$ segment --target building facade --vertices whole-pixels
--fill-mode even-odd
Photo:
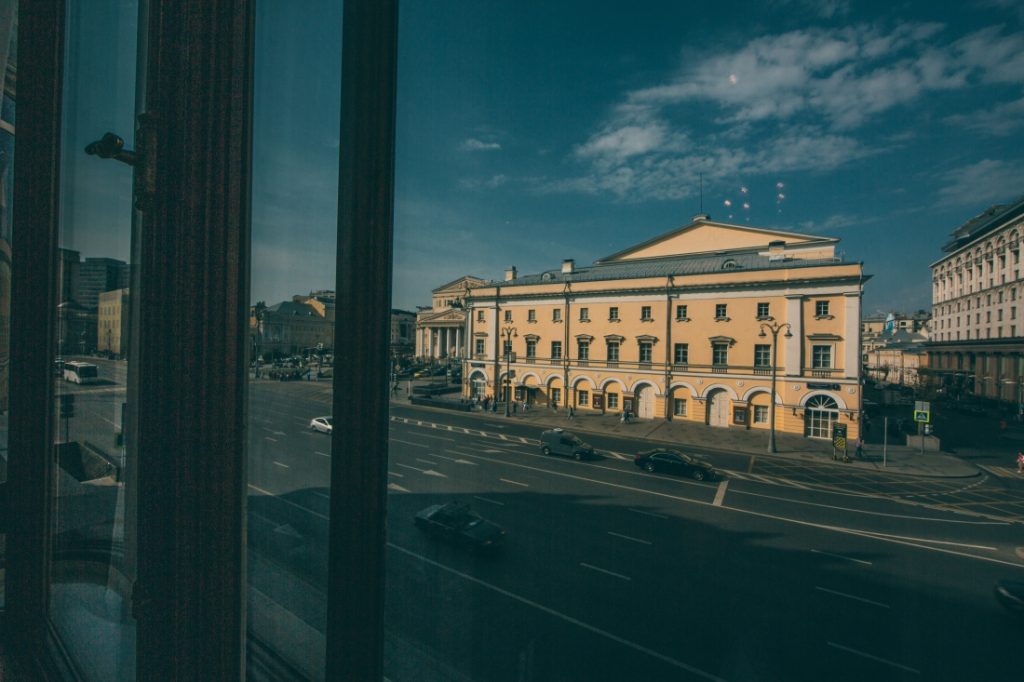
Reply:
[[[1024,329],[1019,308],[1024,304],[1024,285],[1020,256],[1021,238],[1024,233],[1024,198],[1010,204],[993,206],[954,230],[949,241],[943,247],[945,256],[931,264],[933,289],[933,319],[932,340],[929,344],[929,373],[935,386],[956,397],[975,396],[993,399],[1021,406],[1024,389]]]
[[[680,419],[733,428],[768,428],[772,380],[775,375],[775,429],[824,439],[831,436],[833,424],[844,423],[851,439],[858,435],[861,406],[860,310],[864,276],[861,263],[845,262],[834,254],[838,239],[723,223],[699,215],[689,224],[579,268],[569,259],[558,269],[521,277],[510,267],[504,281],[475,285],[466,300],[466,336],[471,345],[464,366],[464,396],[506,396],[511,383],[515,398],[534,405],[617,414],[625,410],[641,419]]]
[[[97,314],[98,318],[97,339],[97,350],[109,352],[118,357],[122,357],[127,353],[129,346],[129,322],[130,300],[128,287],[99,293]]]
[[[390,339],[391,357],[396,361],[407,359],[415,353],[416,329],[416,313],[399,309],[391,309],[391,330]]]
[[[417,358],[430,361],[460,357],[464,357],[467,336],[465,336],[466,320],[464,301],[470,288],[485,284],[487,280],[467,275],[432,290],[432,307],[420,309],[416,316],[416,329],[415,354]]]
[[[305,349],[316,348],[333,349],[334,323],[321,314],[317,307],[308,302],[286,301],[270,306],[253,306],[250,310],[250,335],[255,355],[268,359],[275,356],[301,354]]]

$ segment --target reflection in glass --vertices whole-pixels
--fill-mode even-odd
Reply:
[[[293,3],[257,2],[254,112],[251,300],[249,332],[250,365],[248,469],[248,675],[254,679],[267,679],[286,670],[302,679],[324,679],[327,548],[335,315],[335,255],[336,251],[341,9],[337,2]]]
[[[135,679],[135,625],[130,602],[135,573],[133,477],[135,457],[130,409],[136,398],[131,386],[134,368],[131,302],[138,292],[132,281],[133,245],[132,171],[127,165],[85,154],[86,145],[109,131],[116,131],[131,149],[135,115],[138,2],[102,0],[88,3],[69,3],[65,63],[61,192],[61,218],[58,261],[57,354],[52,376],[55,386],[55,412],[53,495],[53,538],[49,616],[72,665],[86,681],[131,680]]]

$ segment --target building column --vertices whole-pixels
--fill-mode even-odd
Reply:
[[[804,342],[802,326],[802,309],[803,295],[787,295],[786,300],[786,316],[785,321],[791,325],[791,332],[794,338],[785,340],[784,372],[785,376],[800,376],[802,368],[801,364]]]
[[[861,361],[860,342],[860,313],[861,294],[858,292],[845,294],[844,325],[844,373],[847,378],[857,378],[860,374]]]

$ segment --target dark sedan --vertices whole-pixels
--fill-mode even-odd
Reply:
[[[650,472],[662,472],[688,476],[698,481],[709,479],[721,478],[721,474],[709,463],[674,450],[662,449],[656,449],[638,453],[635,457],[634,464],[638,467]]]
[[[506,532],[502,527],[483,518],[471,510],[468,504],[452,503],[432,505],[418,512],[415,517],[415,525],[428,534],[461,545],[480,550],[496,548],[502,544]]]

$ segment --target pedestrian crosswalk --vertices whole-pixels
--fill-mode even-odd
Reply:
[[[1017,467],[1009,467],[986,465],[977,465],[982,469],[991,474],[999,478],[1024,478],[1024,474],[1018,473]]]

